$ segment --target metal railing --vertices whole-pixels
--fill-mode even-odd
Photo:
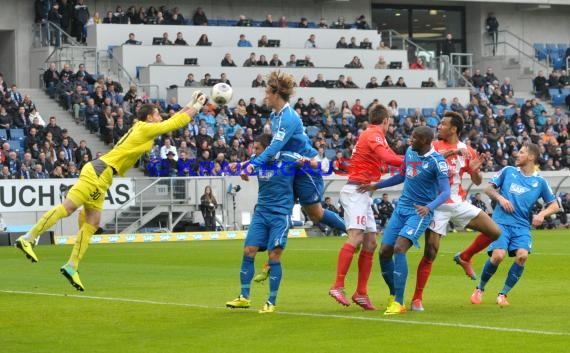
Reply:
[[[214,189],[223,191],[227,190],[225,177],[158,177],[156,178],[144,178],[134,179],[137,183],[135,190],[141,186],[141,190],[136,192],[133,198],[114,211],[113,221],[115,234],[126,231],[130,232],[143,228],[150,222],[162,214],[166,213],[167,220],[164,228],[170,231],[184,218],[188,217],[188,213],[199,210],[201,190],[204,186],[209,185]],[[224,197],[220,197],[218,205],[222,210],[224,205],[229,204]],[[229,210],[224,217],[229,220]],[[125,222],[130,224],[125,224],[120,228],[120,224]],[[133,220],[126,219],[128,214]]]
[[[33,36],[32,47],[37,48],[51,46],[59,47],[65,44],[68,44],[74,46],[81,46],[81,44],[73,37],[66,32],[61,27],[50,21],[45,22],[33,24],[32,28]]]
[[[438,71],[438,80],[442,80],[446,81],[448,87],[457,87],[461,81],[462,69],[467,68],[472,69],[472,54],[452,53],[452,57],[445,55],[438,56],[432,51],[427,50],[421,46],[409,39],[409,37],[391,29],[380,32],[383,41],[385,38],[390,48],[394,48],[406,50],[408,54],[408,62],[412,62],[417,57],[421,57],[428,69],[434,69]],[[464,86],[471,88],[474,87],[467,81]],[[456,64],[455,59],[458,59]]]
[[[544,50],[545,62],[538,60],[535,56],[536,50],[532,44],[516,34],[508,30],[499,30],[496,39],[496,44],[492,42],[488,42],[489,35],[486,32],[484,35],[486,39],[483,40],[485,48],[489,48],[491,49],[486,49],[488,56],[492,51],[494,45],[503,55],[508,55],[510,54],[518,57],[518,62],[523,68],[523,59],[530,64],[530,68],[534,74],[541,69],[547,72],[550,70],[550,55]]]
[[[413,59],[420,56],[426,65],[426,68],[433,69],[437,69],[436,55],[432,51],[427,50],[411,40],[410,40],[408,36],[391,29],[381,31],[382,40],[386,38],[389,46],[391,48],[406,50],[408,54],[408,62],[412,62]]]

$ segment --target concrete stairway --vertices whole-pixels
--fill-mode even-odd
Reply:
[[[110,149],[110,146],[106,146],[100,138],[95,134],[90,134],[84,125],[75,123],[72,114],[64,110],[56,101],[51,99],[42,89],[18,89],[22,95],[29,95],[43,118],[48,123],[51,116],[57,117],[57,123],[60,127],[68,130],[70,136],[79,144],[80,140],[85,140],[88,146],[91,150],[94,158],[97,152],[107,153]],[[127,176],[133,177],[140,176],[144,176],[143,172],[133,167],[129,172]]]
[[[532,91],[532,85],[531,81],[533,77],[532,70],[518,62],[518,58],[514,56],[489,56],[485,57],[480,57],[478,61],[474,63],[474,68],[480,68],[483,75],[484,75],[488,67],[492,67],[495,74],[499,79],[501,84],[504,77],[509,77],[515,90],[515,95],[519,97]]]

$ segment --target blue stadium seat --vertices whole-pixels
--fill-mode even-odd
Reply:
[[[13,140],[17,140],[19,141],[24,140],[25,136],[25,134],[24,129],[13,128],[9,130],[10,139]]]
[[[325,156],[330,160],[332,160],[336,155],[336,151],[335,149],[327,148],[324,152]]]
[[[523,99],[525,98],[515,98],[516,104],[517,106],[522,107],[522,104],[523,106],[525,100]]]
[[[5,129],[0,129],[0,139],[1,141],[5,141],[8,140],[7,134],[7,130]]]
[[[565,104],[565,100],[566,96],[559,94],[557,94],[552,96],[552,105],[555,106],[564,106]]]
[[[312,138],[316,136],[320,129],[318,127],[314,126],[308,126],[306,129],[307,135],[311,138]]]
[[[539,60],[545,60],[547,56],[547,52],[545,47],[543,43],[534,43],[533,48],[534,46],[535,52],[535,57]]]
[[[422,108],[422,112],[421,110],[423,116],[426,117],[431,116],[431,112],[435,109],[430,107],[431,108]]]
[[[558,50],[559,56],[564,57],[566,52],[568,48],[568,45],[564,43],[559,43],[558,46]]]
[[[557,88],[549,88],[548,91],[550,96],[552,97],[556,95],[559,95],[561,93],[559,89]]]
[[[408,108],[407,115],[408,116],[413,116],[415,113],[416,108]]]
[[[564,88],[560,90],[560,93],[565,96],[568,95],[570,95],[570,89],[566,88]]]
[[[398,114],[400,118],[403,118],[407,116],[407,108],[398,108]]]
[[[13,150],[18,151],[22,149],[24,144],[24,140],[17,140],[11,139],[7,141],[10,145],[10,148]]]
[[[555,57],[552,62],[553,68],[553,69],[557,70],[561,70],[565,65],[565,61],[563,57]]]

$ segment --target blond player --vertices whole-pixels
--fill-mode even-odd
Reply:
[[[206,97],[201,91],[195,91],[191,102],[184,108],[166,121],[162,121],[160,114],[153,104],[146,104],[141,107],[137,115],[137,121],[133,126],[118,142],[111,151],[85,165],[82,169],[79,179],[69,191],[63,203],[54,207],[45,213],[29,232],[17,239],[15,245],[20,250],[33,262],[37,262],[38,258],[33,250],[32,246],[37,238],[61,219],[69,216],[83,205],[85,212],[85,220],[82,224],[77,235],[77,239],[68,262],[59,270],[77,290],[84,291],[85,288],[81,281],[77,270],[80,262],[86,251],[91,237],[98,229],[106,193],[111,184],[115,175],[122,176],[136,163],[143,154],[151,149],[155,138],[166,133],[187,126],[191,117],[198,113],[206,101]]]

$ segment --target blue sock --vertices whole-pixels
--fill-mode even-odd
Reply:
[[[407,277],[408,275],[408,268],[407,261],[405,253],[394,253],[394,277],[395,301],[403,305],[404,303],[404,295]]]
[[[515,262],[514,262],[509,270],[508,275],[503,288],[500,293],[506,295],[515,285],[519,280],[522,275],[524,270],[524,266],[521,266]]]
[[[389,288],[389,292],[391,296],[395,294],[394,287],[394,263],[393,259],[389,259],[385,260],[381,258],[380,259],[380,265],[382,276]]]
[[[270,291],[268,301],[274,305],[276,305],[276,299],[282,277],[282,267],[280,262],[269,262],[270,269],[269,282],[269,287]]]
[[[483,290],[487,283],[490,279],[495,273],[498,268],[499,267],[492,264],[490,259],[488,259],[485,264],[482,272],[479,284],[476,288]]]
[[[324,210],[324,212],[323,216],[320,221],[322,223],[332,228],[337,229],[338,229],[343,232],[346,232],[346,226],[343,219],[336,213],[329,210]]]
[[[250,294],[250,285],[254,275],[255,270],[254,265],[254,258],[252,257],[243,256],[242,263],[240,271],[241,295],[246,298],[249,298]]]

